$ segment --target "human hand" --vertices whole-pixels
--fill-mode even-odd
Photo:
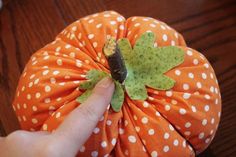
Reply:
[[[106,77],[99,82],[95,87],[92,94],[85,102],[75,109],[69,114],[61,125],[52,133],[44,131],[33,132],[23,131],[16,131],[4,138],[0,137],[0,156],[3,157],[74,157],[77,153],[80,148],[86,141],[90,136],[107,107],[111,100],[112,95],[114,90],[114,84],[110,78]]]

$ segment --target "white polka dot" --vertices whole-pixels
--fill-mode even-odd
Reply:
[[[184,135],[189,136],[191,135],[191,132],[190,131],[186,131],[185,130]]]
[[[197,65],[199,63],[198,59],[194,59],[193,62],[194,65]]]
[[[206,73],[203,73],[201,74],[203,79],[207,79],[207,77]]]
[[[65,84],[65,82],[60,82],[59,84],[60,86],[64,86]]]
[[[165,110],[168,111],[169,111],[171,107],[169,106],[171,105],[165,105]]]
[[[169,146],[165,145],[167,146],[164,146],[163,150],[164,152],[168,152],[169,150]]]
[[[43,101],[46,103],[50,103],[51,99],[50,101],[50,98],[47,98]]]
[[[205,105],[204,109],[207,113],[208,112],[210,108],[209,105]]]
[[[179,76],[181,73],[181,71],[179,70],[175,70],[175,74]]]
[[[95,134],[99,133],[100,130],[97,126],[93,131],[94,135]]]
[[[43,130],[47,130],[48,129],[48,125],[47,124],[43,124]]]
[[[24,103],[23,106],[24,110],[25,109],[27,108],[27,104]]]
[[[124,30],[125,29],[124,25],[120,25],[119,28],[120,30]]]
[[[143,102],[143,107],[147,108],[149,105],[150,104],[146,101]]]
[[[189,88],[189,86],[186,82],[184,85],[183,83],[183,88],[184,90],[188,90]]]
[[[22,86],[21,91],[24,91],[25,90],[25,86]]]
[[[42,74],[45,75],[47,75],[49,72],[49,70],[44,70]]]
[[[173,143],[174,146],[178,146],[179,142],[176,138]]]
[[[41,95],[38,91],[35,95],[36,98],[40,98]]]
[[[155,113],[156,116],[160,117],[161,116],[159,112],[157,110]]]
[[[25,116],[22,116],[23,121],[26,121],[27,120]]]
[[[170,135],[168,134],[170,133],[165,133],[164,135],[164,139],[168,139]]]
[[[206,94],[204,95],[205,99],[209,100],[210,99],[210,95]]]
[[[149,129],[148,134],[150,135],[154,135],[155,132],[154,129]]]
[[[75,27],[74,25],[71,29],[72,31],[76,31],[77,29],[76,25]]]
[[[186,114],[186,110],[182,108],[180,108],[179,113],[182,115]]]
[[[207,138],[205,141],[205,143],[209,143],[210,139],[211,138]]]
[[[56,75],[60,73],[60,72],[56,70],[56,71],[53,72],[53,75]]]
[[[215,120],[213,117],[211,120],[211,124],[214,124]]]
[[[35,85],[39,83],[39,79],[36,79],[34,82]]]
[[[152,151],[151,153],[151,157],[158,157],[158,155],[157,151]]]
[[[218,102],[218,99],[215,99],[215,103],[217,106]]]
[[[187,53],[187,55],[192,56],[193,55],[192,51],[188,50]]]
[[[141,120],[143,124],[149,123],[148,122],[148,118],[147,117],[143,117]]]
[[[178,37],[178,33],[176,31],[174,34],[177,39]]]
[[[50,78],[50,82],[53,84],[55,84],[56,83],[56,79],[54,78]]]
[[[117,17],[117,20],[118,22],[122,22],[124,19],[121,17]]]
[[[61,115],[61,113],[59,112],[56,113],[56,118],[59,118]]]
[[[184,99],[189,99],[191,96],[191,94],[189,93],[184,93],[183,96]]]
[[[32,122],[33,124],[37,124],[38,122],[38,120],[34,118],[33,117]]]
[[[114,147],[116,143],[116,139],[114,137],[111,142],[111,143]]]
[[[204,137],[204,133],[202,131],[198,136],[199,139],[203,139]]]
[[[32,106],[32,110],[35,111],[37,111],[37,107],[36,106]]]
[[[107,147],[107,143],[108,142],[104,141],[102,143],[101,141],[101,145],[103,148]]]
[[[107,120],[106,123],[109,127],[112,123],[112,121],[111,120]]]
[[[212,73],[210,73],[211,80],[212,79],[214,78]]]
[[[135,128],[136,132],[139,132],[140,131],[140,127],[136,126]]]
[[[17,107],[17,109],[20,109],[20,104],[18,102]]]
[[[185,123],[185,127],[187,128],[191,127],[191,123],[190,122],[186,122],[188,123]]]
[[[65,48],[67,49],[71,48],[71,45],[67,44],[66,44]]]
[[[31,95],[29,94],[27,94],[27,99],[30,100],[31,99]]]
[[[82,66],[82,62],[80,60],[76,59],[76,65],[77,67],[81,67]]]
[[[175,46],[175,44],[176,46],[175,41],[172,40],[171,43],[172,46]]]
[[[125,150],[125,155],[128,156],[129,155],[129,151],[127,150]]]
[[[115,25],[116,23],[116,21],[110,21],[111,26],[112,25]]]
[[[32,74],[30,77],[30,79],[33,79],[35,76],[35,74]]]
[[[94,19],[91,19],[87,22],[89,23],[93,23],[94,21]]]
[[[134,26],[136,27],[140,26],[140,23],[136,23]]]
[[[168,38],[166,34],[165,33],[162,37],[163,40],[166,41],[168,40]]]
[[[46,60],[50,58],[50,56],[47,56],[43,57],[44,60]],[[57,50],[57,49],[56,48],[56,50]]]
[[[171,99],[171,103],[174,105],[176,105],[178,102],[177,101],[173,99],[172,101]]]
[[[182,144],[185,149],[186,146],[186,140],[184,140]]]
[[[49,110],[51,111],[55,110],[55,107],[53,106],[49,106]]]
[[[188,73],[188,77],[192,79],[194,78],[194,74],[192,73]]]
[[[61,47],[57,47],[55,51],[58,52],[61,50]],[[48,57],[49,57],[49,56],[48,55]]]
[[[202,86],[201,82],[197,82],[197,84],[196,84],[198,88],[202,88]]]
[[[166,91],[166,96],[171,97],[172,95],[172,91]]]
[[[174,131],[174,127],[170,124],[169,125],[169,129],[172,131]]]
[[[92,151],[91,154],[92,157],[97,157],[98,156],[98,152],[96,151]]]
[[[156,26],[156,25],[151,23],[150,26],[151,27],[155,28]]]
[[[219,89],[215,88],[215,93],[218,94],[218,90]]]
[[[30,82],[28,86],[28,87],[32,87],[33,86],[33,82]]]
[[[61,66],[62,64],[62,60],[61,59],[57,59],[57,65]]]
[[[166,30],[166,27],[162,25],[160,25],[161,29]]]
[[[195,106],[191,106],[192,112],[196,112],[197,111]]]
[[[207,63],[205,63],[204,66],[205,68],[209,68],[209,64]]]
[[[94,38],[94,34],[89,34],[88,37],[90,39]]]
[[[136,137],[131,135],[129,136],[128,137],[129,142],[134,143],[136,142]]]
[[[211,130],[210,133],[211,136],[214,132],[214,130]]]
[[[119,134],[124,134],[124,129],[120,128],[119,129]]]
[[[80,152],[84,152],[85,150],[85,146],[82,146],[79,150]]]
[[[48,85],[46,85],[45,88],[45,92],[50,92],[51,91],[51,87]]]

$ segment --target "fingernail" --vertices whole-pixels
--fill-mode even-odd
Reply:
[[[99,87],[104,88],[108,88],[112,83],[112,79],[110,77],[106,77],[104,78],[100,81],[98,82],[96,86]]]

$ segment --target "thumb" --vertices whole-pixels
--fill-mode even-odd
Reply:
[[[110,77],[107,77],[103,79],[95,86],[91,95],[87,100],[74,110],[70,113],[64,121],[54,133],[52,134],[54,143],[59,146],[59,151],[60,149],[63,153],[67,153],[66,156],[76,155],[76,152],[77,154],[79,148],[84,144],[89,137],[96,126],[99,120],[105,111],[111,100],[114,90],[114,84],[111,79]]]

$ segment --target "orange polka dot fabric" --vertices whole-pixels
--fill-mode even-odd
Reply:
[[[217,129],[219,123],[221,112],[221,98],[218,83],[213,69],[205,57],[194,49],[188,48],[182,36],[172,28],[162,22],[152,18],[146,17],[131,17],[126,20],[123,16],[113,11],[107,11],[100,13],[91,15],[81,19],[71,24],[59,34],[53,42],[47,45],[32,55],[23,72],[18,85],[15,98],[13,103],[13,107],[18,117],[22,129],[33,131],[41,130],[52,131],[56,129],[68,114],[80,104],[75,99],[85,91],[79,90],[79,85],[86,80],[85,76],[88,71],[92,69],[98,69],[110,73],[107,61],[102,51],[103,46],[107,39],[113,37],[117,39],[124,38],[128,38],[133,46],[137,39],[145,32],[154,32],[156,36],[156,40],[154,46],[158,47],[174,45],[185,51],[184,63],[167,72],[166,75],[177,81],[172,90],[164,91],[159,91],[147,87],[148,93],[148,99],[144,101],[131,100],[126,94],[124,103],[120,112],[113,112],[112,109],[108,109],[101,118],[88,141],[79,149],[78,156],[86,157],[107,156],[154,157],[171,157],[177,155],[183,157],[194,156],[204,150],[209,145],[213,138]]]

